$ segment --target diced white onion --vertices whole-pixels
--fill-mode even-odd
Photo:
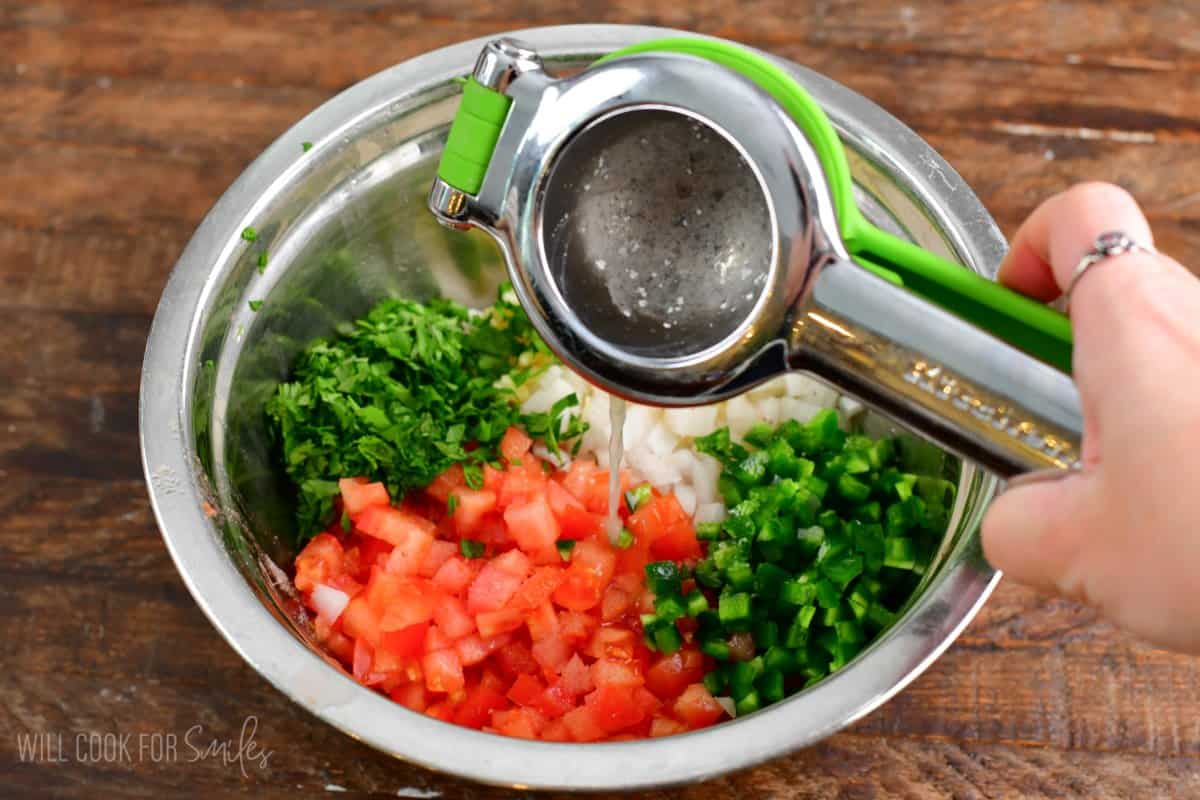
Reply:
[[[674,452],[679,444],[679,438],[663,424],[656,424],[650,431],[646,438],[646,445],[654,455],[666,458]]]
[[[312,603],[316,610],[319,618],[327,624],[331,625],[336,622],[349,602],[350,598],[346,593],[323,584],[318,583],[314,585],[311,595]]]
[[[697,506],[695,489],[685,483],[680,482],[674,485],[673,491],[678,502],[685,512],[690,516],[694,515]]]
[[[865,406],[859,401],[853,398],[846,396],[841,396],[837,402],[837,407],[844,420],[852,419],[860,414],[865,410]]]
[[[759,414],[753,403],[744,396],[736,396],[726,402],[726,413],[727,423],[733,436],[740,439],[749,428],[759,420]]]
[[[842,414],[859,414],[862,406],[851,400],[839,404],[836,392],[818,380],[790,372],[725,402],[698,407],[663,409],[635,404],[627,405],[623,434],[624,452],[622,466],[634,472],[634,481],[646,481],[660,491],[673,491],[680,503],[696,522],[722,521],[726,513],[718,487],[722,466],[717,460],[696,450],[694,440],[726,425],[735,439],[741,440],[750,427],[761,421],[776,424],[792,419],[805,423],[823,408],[838,407]],[[520,389],[526,399],[521,408],[528,413],[544,412],[563,396],[574,392],[580,400],[579,415],[589,426],[580,443],[579,456],[593,458],[601,468],[609,468],[610,397],[560,365],[554,365]],[[555,460],[542,446],[535,446],[535,454],[564,466],[571,461],[569,456]]]
[[[725,710],[728,715],[732,718],[736,718],[736,707],[735,702],[732,697],[724,696],[714,698]]]
[[[690,408],[667,409],[663,413],[665,423],[670,430],[680,437],[698,437],[706,435],[716,428],[718,407],[715,403],[709,405]]]
[[[724,504],[719,502],[698,505],[695,511],[693,518],[697,524],[709,522],[722,522],[726,516],[726,510]]]

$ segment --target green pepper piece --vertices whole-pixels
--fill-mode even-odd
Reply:
[[[727,592],[720,596],[718,604],[718,614],[721,622],[728,630],[747,630],[749,626],[752,602],[750,594],[745,592]]]
[[[767,452],[759,450],[752,453],[738,463],[734,469],[733,474],[738,483],[747,488],[762,484],[766,480],[768,457]]]
[[[738,716],[749,714],[761,709],[761,700],[759,695],[756,691],[752,691],[735,700],[735,708]]]
[[[916,566],[916,550],[912,540],[907,538],[890,536],[884,541],[884,553],[883,566],[912,571]]]
[[[709,604],[707,599],[703,593],[698,590],[693,590],[684,599],[688,617],[697,617],[704,612],[709,610]]]
[[[852,502],[860,503],[866,501],[870,494],[870,486],[849,474],[845,474],[838,478],[836,486],[839,494],[843,497]]]
[[[754,575],[754,589],[762,596],[766,598],[773,598],[777,596],[783,583],[789,579],[789,573],[774,564],[768,563],[762,563],[757,568]]]
[[[746,442],[760,448],[767,448],[773,439],[775,434],[775,429],[769,424],[764,422],[760,422],[755,424],[747,431],[743,437]]]
[[[785,697],[784,684],[784,677],[781,672],[773,671],[766,671],[756,683],[757,691],[763,701],[770,703],[781,701]]]

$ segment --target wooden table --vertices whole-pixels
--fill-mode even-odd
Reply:
[[[700,30],[752,43],[805,63],[874,98],[921,133],[960,170],[1008,232],[1045,195],[1081,179],[1115,180],[1139,195],[1151,214],[1162,248],[1200,266],[1200,7],[1190,2],[981,0],[882,2],[767,0],[661,4],[642,0],[518,3],[275,0],[271,2],[91,0],[1,0],[0,13],[0,536],[0,795],[15,797],[289,796],[346,790],[386,796],[517,797],[509,793],[450,780],[378,755],[298,709],[242,662],[208,625],[175,573],[151,517],[137,449],[137,391],[144,340],[167,272],[206,210],[254,156],[294,121],[344,87],[392,63],[452,42],[508,29],[586,20],[659,24]],[[814,748],[711,784],[645,795],[657,798],[1179,797],[1200,794],[1200,661],[1154,651],[1116,632],[1089,610],[1005,584],[954,648],[903,694],[868,719]],[[237,740],[247,714],[258,717],[257,745],[274,752],[266,765],[194,761],[181,741]],[[128,734],[129,750],[89,754],[89,734]],[[32,764],[18,747],[34,732],[62,736]],[[181,738],[175,757],[146,748],[170,732]]]

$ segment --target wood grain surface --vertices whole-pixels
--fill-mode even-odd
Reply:
[[[594,21],[658,24],[699,30],[758,45],[820,70],[873,98],[924,135],[966,178],[1009,234],[1041,198],[1084,178],[1116,181],[1137,194],[1151,215],[1160,246],[1186,263],[1200,266],[1200,5],[1190,0],[983,0],[604,2],[306,0],[139,2],[135,0],[0,0],[0,643],[0,797],[146,798],[244,795],[269,798],[348,793],[394,797],[503,798],[523,796],[448,779],[381,756],[301,711],[244,664],[207,623],[173,569],[150,513],[137,450],[136,390],[144,341],[168,270],[207,209],[255,155],[293,122],[342,88],[397,61],[458,40],[529,26]],[[956,645],[906,692],[856,726],[804,752],[708,784],[646,794],[647,798],[1144,798],[1200,796],[1200,661],[1152,650],[1113,630],[1091,611],[1005,584]],[[190,750],[159,761],[139,749],[139,736],[196,731],[195,742],[238,740],[247,715],[258,717],[257,744],[273,752],[266,766],[190,760]],[[87,734],[130,735],[130,751],[89,756]],[[60,735],[63,751],[21,752],[35,733]]]

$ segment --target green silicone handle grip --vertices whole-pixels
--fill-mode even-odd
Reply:
[[[1069,319],[1054,309],[993,282],[974,272],[871,225],[864,225],[857,232],[856,257],[869,257],[873,263],[896,272],[907,289],[973,323],[1008,343],[1066,373],[1071,374],[1072,334]]]
[[[854,200],[852,179],[844,148],[824,110],[789,73],[765,58],[731,43],[713,40],[675,37],[643,42],[608,54],[596,63],[640,53],[670,51],[705,58],[742,73],[770,95],[796,121],[811,142],[824,169],[833,198],[842,238],[857,263],[894,283],[898,283],[936,305],[976,325],[1004,341],[1070,375],[1071,367],[1072,335],[1068,319],[1055,310],[986,279],[963,266],[944,259],[875,227],[864,217]]]
[[[486,88],[471,77],[464,85],[461,104],[452,124],[438,170],[438,176],[450,186],[472,195],[478,193],[512,102],[506,95]]]

